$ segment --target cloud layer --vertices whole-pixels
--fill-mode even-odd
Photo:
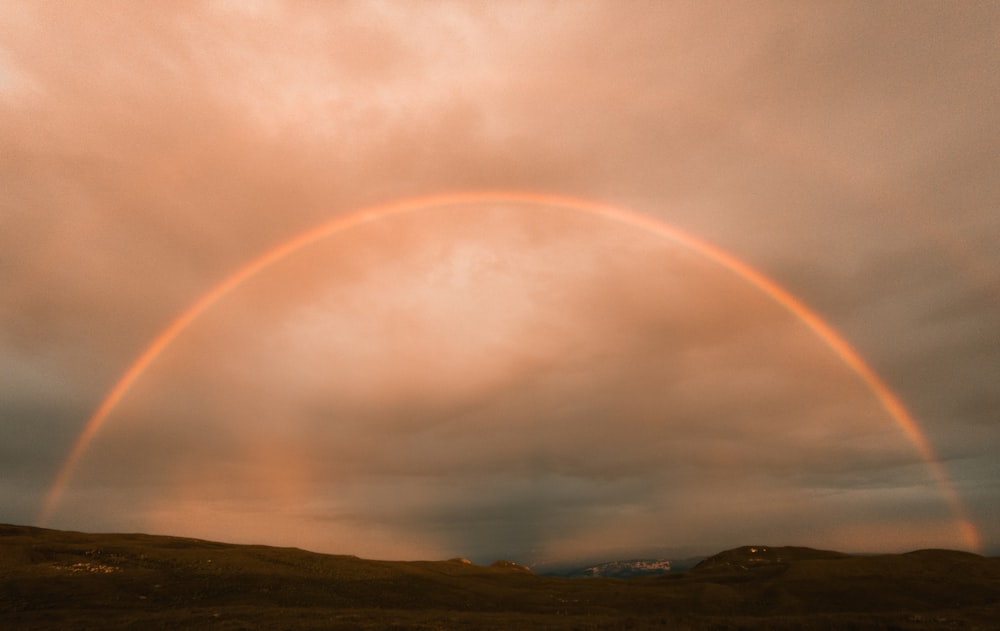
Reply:
[[[625,9],[611,3],[544,3],[502,6],[203,2],[167,7],[36,3],[0,10],[0,275],[3,521],[30,522],[78,430],[133,358],[186,305],[261,252],[338,214],[395,198],[470,188],[538,190],[606,200],[669,222],[719,245],[778,280],[841,331],[911,408],[947,467],[991,551],[996,548],[997,467],[1000,349],[999,217],[996,8],[849,4],[813,7],[684,3]],[[386,220],[333,236],[260,275],[212,308],[168,349],[118,408],[81,463],[52,525],[96,529],[144,529],[389,557],[463,556],[537,561],[671,549],[700,551],[758,541],[859,550],[963,545],[933,475],[858,378],[800,323],[754,288],[694,253],[637,230],[562,210],[482,204]]]

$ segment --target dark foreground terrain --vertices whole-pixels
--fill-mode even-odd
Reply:
[[[0,629],[425,629],[800,629],[1000,629],[1000,559],[944,550],[928,550],[896,555],[854,556],[806,548],[742,547],[712,556],[690,571],[636,579],[574,579],[536,576],[524,567],[503,563],[483,568],[460,560],[433,562],[388,562],[312,553],[296,549],[237,545],[171,537],[125,534],[99,535],[0,525]]]

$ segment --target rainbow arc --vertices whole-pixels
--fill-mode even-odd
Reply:
[[[311,244],[363,224],[436,207],[490,203],[563,208],[631,226],[682,245],[728,270],[765,294],[801,321],[854,372],[873,394],[929,467],[953,514],[957,531],[966,547],[980,551],[979,534],[949,475],[933,450],[926,436],[900,399],[847,341],[815,312],[776,282],[730,253],[661,220],[609,204],[562,195],[516,191],[473,191],[421,196],[367,208],[337,217],[282,243],[247,263],[217,284],[190,305],[163,329],[128,367],[87,421],[57,473],[45,497],[38,521],[43,524],[48,521],[68,486],[74,471],[95,436],[106,423],[117,405],[160,354],[200,316],[222,298],[260,272]]]

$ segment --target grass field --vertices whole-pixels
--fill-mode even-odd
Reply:
[[[800,629],[1000,629],[1000,560],[956,551],[932,550],[893,555],[859,556],[795,547],[742,547],[712,556],[690,571],[630,579],[574,579],[538,576],[515,564],[473,565],[459,560],[416,562],[377,561],[284,548],[228,544],[181,538],[133,534],[85,534],[16,526],[0,526],[0,629],[432,629]]]

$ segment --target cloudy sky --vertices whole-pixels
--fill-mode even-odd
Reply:
[[[947,547],[1000,553],[1000,74],[1000,8],[992,3],[544,2],[220,2],[16,2],[0,7],[0,521],[83,530],[156,532],[390,558],[510,558],[525,563],[711,552],[754,542],[864,551]],[[260,256],[310,230],[368,208],[372,220],[325,236],[282,257],[211,302],[136,375],[71,468],[66,459],[88,421],[134,362],[178,315]],[[665,238],[653,224],[703,240],[774,281],[842,336],[911,413],[934,455],[932,463],[856,368],[762,287],[683,240]],[[478,190],[571,197],[648,217],[646,228],[561,204],[487,196],[390,215],[377,210],[402,199]]]

